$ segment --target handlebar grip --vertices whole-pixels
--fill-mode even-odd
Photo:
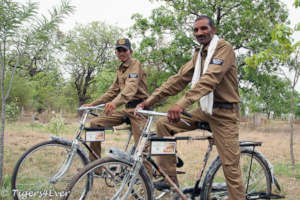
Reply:
[[[188,113],[189,112],[182,111],[181,113],[185,116],[192,118],[192,114]]]
[[[90,114],[96,117],[100,116],[99,115],[92,112],[90,112]]]

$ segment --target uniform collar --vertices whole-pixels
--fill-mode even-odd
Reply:
[[[203,56],[206,57],[207,55],[209,44],[207,45],[203,48],[202,47],[201,53],[200,51],[202,58]]]
[[[132,58],[131,57],[129,58],[124,62],[119,66],[121,67],[128,68],[132,61]]]
[[[201,52],[206,53],[207,53],[209,45],[210,44],[207,45],[203,48]]]

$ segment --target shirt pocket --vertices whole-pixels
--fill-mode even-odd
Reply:
[[[127,76],[128,76],[126,72],[122,74],[120,74],[120,79],[119,77],[120,82],[120,86],[121,90],[125,88],[126,80],[127,80]]]

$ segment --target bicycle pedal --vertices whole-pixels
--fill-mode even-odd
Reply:
[[[176,174],[186,174],[186,172],[182,171],[176,171]]]
[[[257,192],[253,193],[247,194],[247,200],[256,199],[281,199],[285,198],[285,196],[283,196],[276,194],[269,194],[262,192]]]

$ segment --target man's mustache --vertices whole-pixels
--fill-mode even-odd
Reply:
[[[196,36],[197,38],[202,39],[206,37],[205,35],[200,35]]]

